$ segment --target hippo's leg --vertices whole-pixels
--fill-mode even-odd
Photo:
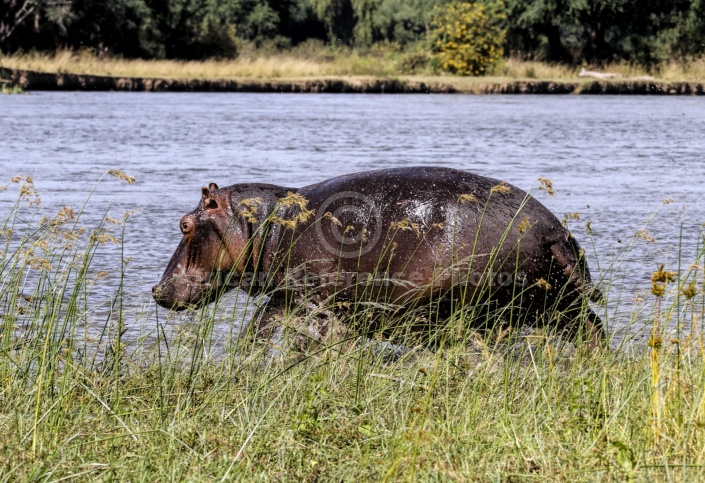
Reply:
[[[257,339],[269,340],[274,334],[278,325],[278,321],[282,319],[286,310],[286,299],[282,294],[276,293],[269,297],[269,300],[258,307],[254,314],[248,327]]]
[[[602,347],[606,346],[607,336],[602,319],[589,307],[586,322],[586,326],[589,343],[591,348]]]
[[[564,330],[569,339],[575,342],[583,341],[588,343],[589,349],[593,349],[606,346],[606,332],[602,320],[591,308],[587,306],[582,296],[578,296],[573,302],[566,307],[559,307],[559,316],[565,320],[564,326]]]
[[[568,334],[573,341],[583,340],[589,343],[590,349],[606,343],[606,332],[600,318],[587,304],[588,299],[597,302],[601,297],[600,291],[593,286],[584,259],[573,237],[569,236],[566,240],[561,240],[550,245],[550,252],[556,264],[561,273],[557,275],[567,278],[566,284],[557,295],[561,300],[557,302],[556,307],[559,317],[568,319],[564,326]]]
[[[247,328],[243,331],[248,337],[252,337],[257,344],[264,344],[264,351],[265,359],[269,361],[280,361],[290,354],[293,346],[290,340],[286,336],[284,327],[282,323],[286,315],[287,305],[284,297],[273,295],[256,309]]]
[[[414,349],[409,348],[404,345],[388,341],[379,341],[369,337],[366,337],[363,343],[363,347],[371,352],[375,357],[379,357],[384,363],[391,363],[396,362],[408,354],[414,352]]]

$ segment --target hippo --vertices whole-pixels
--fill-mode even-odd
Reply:
[[[152,296],[160,306],[173,310],[202,307],[236,286],[251,295],[266,295],[269,301],[263,310],[309,301],[334,307],[354,307],[364,303],[390,307],[397,312],[429,307],[446,317],[461,310],[484,308],[496,311],[505,319],[545,323],[552,322],[576,338],[579,334],[592,341],[605,339],[602,322],[586,301],[599,301],[602,295],[592,283],[583,250],[565,226],[532,195],[508,183],[461,170],[437,167],[412,167],[368,171],[343,175],[298,189],[259,183],[237,184],[220,189],[214,182],[204,188],[197,208],[180,219],[183,236]]]

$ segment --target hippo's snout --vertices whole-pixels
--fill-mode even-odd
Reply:
[[[157,304],[165,308],[170,309],[175,306],[178,306],[178,303],[171,297],[167,296],[163,288],[162,281],[152,287],[152,294],[153,298]]]
[[[152,287],[152,291],[153,297],[157,304],[165,308],[176,311],[182,311],[189,307],[200,307],[210,302],[214,297],[217,292],[209,280],[197,274],[188,276],[172,275],[164,276],[160,282]]]
[[[152,291],[153,297],[157,304],[167,309],[178,311],[186,309],[192,297],[192,288],[189,283],[171,278],[160,282],[152,287]]]

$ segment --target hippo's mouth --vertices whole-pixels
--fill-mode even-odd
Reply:
[[[152,288],[153,297],[157,304],[170,310],[178,311],[182,311],[188,308],[199,308],[206,305],[215,299],[217,295],[216,291],[211,283],[180,277],[172,277],[168,279],[164,279]]]

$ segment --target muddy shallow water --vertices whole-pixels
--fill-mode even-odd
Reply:
[[[138,179],[134,186],[111,178],[103,181],[92,196],[83,221],[94,224],[108,209],[115,218],[135,209],[126,229],[125,256],[130,258],[126,274],[125,308],[138,315],[128,323],[128,337],[153,326],[155,308],[149,289],[158,281],[180,238],[178,219],[198,204],[200,187],[214,181],[221,186],[244,182],[266,182],[298,187],[341,174],[375,168],[422,165],[455,167],[506,181],[526,190],[536,187],[537,176],[552,179],[557,194],[552,198],[541,192],[535,196],[560,218],[576,211],[580,219],[570,219],[571,229],[587,252],[593,277],[612,284],[608,309],[617,328],[626,322],[633,298],[648,294],[650,274],[661,262],[676,270],[680,250],[684,266],[693,261],[700,225],[705,222],[705,100],[701,98],[529,96],[221,94],[33,93],[22,96],[0,96],[0,185],[17,175],[31,175],[42,197],[42,210],[53,214],[65,205],[80,207],[99,178],[109,169],[119,168]],[[100,247],[93,267],[111,274],[94,289],[95,317],[104,312],[117,287],[121,251],[115,246]],[[17,195],[17,188],[0,193],[0,217],[4,218]],[[654,242],[639,238],[627,254],[623,253],[636,232],[645,228]],[[230,333],[233,318],[228,311],[216,329]],[[246,298],[232,296],[240,315]],[[589,220],[593,237],[584,228]],[[675,201],[664,206],[666,197]]]

